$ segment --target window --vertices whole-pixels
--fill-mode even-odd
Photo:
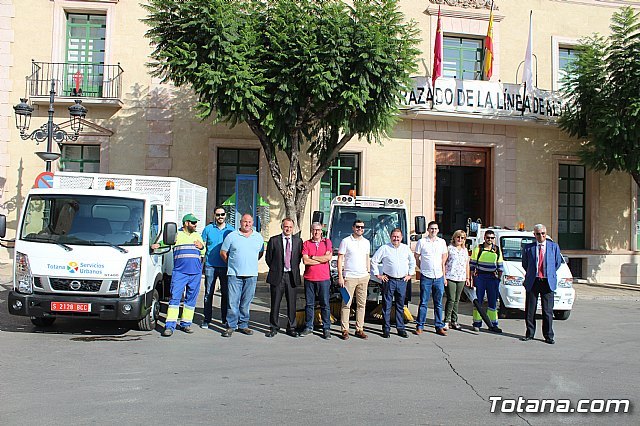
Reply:
[[[321,179],[320,186],[320,203],[319,210],[324,212],[325,216],[325,220],[328,220],[330,212],[330,204],[332,199],[338,195],[348,195],[349,190],[355,190],[359,194],[359,170],[360,156],[356,153],[340,153],[328,170]]]
[[[572,48],[562,47],[558,49],[558,85],[561,86],[563,80],[567,75],[569,68],[570,64],[576,60],[577,56],[577,51]]]
[[[443,39],[443,76],[469,80],[482,80],[482,66],[483,44],[482,40],[457,37],[445,36]]]
[[[563,249],[585,249],[585,167],[580,165],[560,164],[559,169],[558,196],[558,242]]]
[[[218,149],[217,162],[216,205],[221,205],[231,196],[235,193],[236,175],[241,174],[258,176],[259,166],[259,149]]]
[[[90,173],[96,173],[100,172],[100,145],[87,145],[67,144],[62,146],[60,162],[61,171],[85,172]]]
[[[89,14],[67,13],[67,19],[66,64],[64,88],[64,93],[70,95],[77,95],[101,97],[104,75],[106,36],[106,15]]]

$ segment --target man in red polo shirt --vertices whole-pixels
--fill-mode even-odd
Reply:
[[[315,222],[311,224],[311,239],[304,242],[302,250],[303,262],[306,266],[304,276],[303,274],[306,300],[306,325],[304,330],[300,334],[302,337],[312,333],[314,318],[316,294],[320,304],[324,339],[330,339],[330,307],[329,303],[330,291],[330,271],[329,262],[332,256],[332,245],[330,240],[323,238],[322,231],[323,228],[321,223]]]

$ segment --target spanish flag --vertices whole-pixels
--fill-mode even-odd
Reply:
[[[484,52],[484,62],[483,67],[485,80],[490,80],[492,75],[493,65],[493,3],[492,1],[487,34],[485,39]]]
[[[441,23],[440,6],[438,12],[437,26],[434,47],[434,56],[432,78],[432,87],[434,87],[436,79],[442,76],[443,70],[443,44]]]

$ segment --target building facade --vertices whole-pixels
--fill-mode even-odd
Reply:
[[[481,72],[491,1],[469,0],[402,0],[399,5],[407,18],[415,20],[421,32],[419,71],[394,131],[381,146],[355,140],[349,143],[313,193],[307,205],[303,229],[307,229],[313,210],[327,210],[332,196],[354,189],[360,194],[402,198],[409,204],[411,216],[422,215],[439,221],[446,235],[466,226],[467,220],[480,218],[485,225],[513,227],[520,221],[528,228],[543,222],[568,256],[575,275],[594,282],[639,284],[640,244],[637,185],[627,173],[596,174],[581,164],[576,153],[580,143],[557,129],[557,91],[567,63],[573,59],[579,39],[595,32],[607,35],[611,14],[624,5],[640,6],[638,1],[567,0],[495,1],[493,16],[494,74],[487,80]],[[237,175],[248,176],[270,209],[271,220],[263,234],[276,233],[283,214],[281,197],[274,185],[257,138],[244,125],[231,129],[195,119],[194,97],[187,87],[176,88],[152,78],[146,65],[151,51],[144,22],[145,12],[140,2],[120,0],[0,0],[0,212],[6,215],[10,234],[15,231],[21,203],[45,164],[34,152],[43,150],[31,140],[22,141],[16,127],[12,107],[25,97],[34,108],[31,130],[46,122],[51,80],[56,84],[55,123],[68,127],[67,107],[78,97],[89,110],[80,137],[53,148],[62,155],[53,165],[54,170],[178,176],[209,188],[208,212],[234,194]],[[527,43],[530,11],[533,22],[533,79],[536,91],[524,113],[517,99]],[[434,90],[430,85],[438,10],[440,8],[444,47],[444,71]],[[7,262],[12,251],[3,249],[0,260]]]

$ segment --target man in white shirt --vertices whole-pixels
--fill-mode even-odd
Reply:
[[[369,269],[370,242],[363,235],[365,226],[363,220],[355,219],[352,228],[352,234],[341,241],[338,252],[337,266],[338,272],[338,281],[341,287],[345,288],[349,297],[348,301],[342,304],[341,317],[341,338],[346,341],[349,337],[349,321],[350,307],[355,293],[356,303],[356,329],[355,336],[362,339],[369,338],[364,332],[364,322],[368,283],[370,274]]]
[[[429,298],[432,294],[434,309],[434,322],[437,335],[447,336],[443,319],[443,313],[442,298],[444,291],[444,275],[445,265],[448,255],[447,246],[445,240],[437,236],[439,229],[437,222],[430,221],[427,228],[428,234],[419,240],[415,250],[415,256],[418,268],[420,269],[420,301],[415,334],[420,335],[423,331],[426,320],[427,312],[427,306]]]
[[[399,336],[403,338],[408,337],[405,327],[403,315],[407,284],[415,270],[416,262],[410,248],[407,244],[402,243],[403,233],[398,227],[391,231],[391,242],[380,247],[371,259],[371,269],[373,273],[381,282],[383,294],[383,338],[390,338],[390,312],[395,294],[395,301],[396,328]]]

